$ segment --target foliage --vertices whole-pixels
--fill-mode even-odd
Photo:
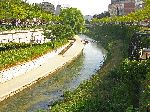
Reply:
[[[50,49],[56,48],[59,44],[62,45],[70,38],[71,38],[76,34],[82,32],[84,28],[84,21],[83,16],[80,11],[74,8],[71,8],[65,9],[61,12],[60,16],[55,16],[43,10],[36,4],[31,4],[27,3],[22,0],[0,0],[0,31],[19,29],[23,29],[40,28],[42,27],[44,30],[44,34],[46,38],[51,39],[51,42],[46,44],[41,45],[25,44],[19,44],[15,43],[3,44],[0,45],[0,51],[1,51],[0,55],[1,55],[0,59],[1,65],[0,69],[9,67],[10,66],[14,65],[18,62],[22,62],[26,60],[26,61],[39,56],[46,52]],[[42,22],[40,25],[33,21],[33,18],[37,18],[36,19],[41,21]],[[20,25],[16,25],[16,20],[20,20]]]
[[[140,110],[141,111],[149,111],[150,109],[150,66],[149,68],[150,64],[150,60],[149,59],[146,63],[148,67],[147,68],[147,72],[148,72],[146,76],[146,78],[143,84],[143,88],[141,100],[140,105],[141,103]]]
[[[146,66],[148,65],[144,62],[133,61],[125,60],[122,64],[120,68],[121,68],[120,71],[121,75],[125,77],[122,78],[127,79],[123,81],[125,82],[129,82],[127,83],[132,82],[130,83],[137,81],[138,83],[142,83],[146,78],[146,76],[147,70],[146,70],[148,66]]]
[[[142,111],[146,111],[146,108],[149,104],[150,98],[148,97],[149,95],[149,71],[150,65],[147,61],[145,62],[141,62],[124,60],[127,56],[127,52],[128,46],[130,39],[134,33],[135,32],[139,30],[139,28],[134,26],[123,25],[117,24],[103,24],[102,26],[98,24],[94,24],[89,30],[88,35],[101,42],[104,47],[108,50],[107,58],[103,66],[99,72],[89,80],[80,85],[75,91],[65,93],[64,96],[64,101],[58,103],[53,106],[51,111],[54,112],[60,112],[58,111],[67,112],[103,112],[133,112],[141,110]]]
[[[45,29],[44,34],[46,37],[47,38],[51,39],[52,40],[64,38],[71,38],[76,34],[81,33],[84,29],[84,21],[83,16],[80,11],[75,8],[66,8],[68,9],[63,9],[60,14],[59,16],[53,16],[52,20],[52,24],[51,25],[47,25]]]
[[[109,12],[105,12],[97,15],[94,15],[93,18],[101,19],[105,17],[110,17],[110,13]]]
[[[132,62],[126,61],[124,62],[118,67],[117,65],[121,62],[122,58],[117,56],[122,56],[118,53],[116,52],[121,52],[121,48],[119,51],[119,47],[112,46],[114,47],[112,53],[111,58],[109,58],[109,61],[107,60],[102,68],[98,73],[98,74],[88,81],[85,82],[78,87],[75,91],[71,92],[66,92],[64,95],[65,98],[64,101],[58,103],[53,106],[51,111],[54,112],[60,112],[58,111],[67,112],[102,112],[131,112],[135,112],[139,111],[139,109],[134,107],[135,103],[137,100],[133,99],[138,94],[138,101],[140,98],[140,102],[142,105],[140,108],[144,106],[144,110],[145,110],[148,104],[148,100],[149,102],[148,97],[149,93],[143,97],[143,102],[147,102],[145,103],[147,104],[143,105],[141,98],[141,88],[138,88],[138,86],[130,86],[133,84],[138,81],[142,84],[145,82],[145,78],[147,73],[147,69],[150,65],[147,65],[146,62]],[[136,89],[140,89],[140,94],[138,93],[134,94]],[[117,66],[115,69],[114,70],[114,66]],[[147,101],[144,100],[147,99]],[[133,88],[130,87],[135,87]]]
[[[142,87],[146,80],[146,78],[148,75],[148,71],[150,64],[146,63],[148,62],[143,62],[131,61],[125,60],[120,67],[118,74],[122,77],[122,81],[127,85],[127,90],[130,96],[130,100],[129,101],[130,105],[133,105],[133,108],[139,108],[139,105],[141,98],[140,99],[142,92],[140,91],[143,91],[143,87]]]
[[[51,50],[59,47],[66,43],[67,41],[66,39],[62,39],[61,41],[58,40],[56,41],[52,44],[52,42],[47,43],[43,44],[10,44],[14,46],[11,46],[8,44],[3,45],[6,46],[5,49],[5,51],[0,51],[0,69],[2,69],[10,67],[15,65],[19,63],[21,63],[32,60],[40,56],[41,56],[49,51],[51,51]],[[52,45],[55,44],[54,48]]]
[[[39,44],[33,44],[19,43],[1,43],[0,46],[0,51],[3,51],[4,53],[4,51],[16,49],[16,50],[22,48],[26,48],[31,46],[35,46]]]
[[[111,111],[114,112],[119,112],[123,110],[121,109],[125,109],[123,103],[121,104],[119,104],[122,97],[124,97],[125,94],[120,95],[117,97],[118,96],[114,96],[118,98],[118,99],[115,104],[112,103],[114,103],[115,99],[111,99],[113,98],[111,97],[115,95],[115,92],[112,96],[112,93],[115,88],[116,88],[116,84],[115,81],[111,82],[112,80],[112,78],[106,78],[106,76],[110,71],[112,69],[122,60],[122,55],[120,52],[121,49],[118,48],[123,46],[119,43],[122,41],[118,41],[117,44],[119,44],[119,47],[118,46],[113,46],[111,50],[112,55],[108,58],[104,65],[98,73],[89,80],[80,85],[75,91],[71,92],[66,92],[64,95],[64,101],[58,103],[53,106],[51,111],[54,112],[88,112],[107,112]],[[116,111],[113,109],[116,107],[117,107]],[[123,90],[122,94],[124,92]],[[113,108],[113,104],[114,106]]]
[[[74,36],[74,33],[70,26],[59,24],[52,24],[54,25],[50,25],[45,28],[44,35],[47,36],[45,37],[53,40],[57,39],[70,38]]]
[[[61,15],[59,15],[62,19],[61,23],[65,25],[67,25],[71,27],[75,34],[77,34],[83,32],[85,28],[84,25],[85,24],[83,16],[80,11],[81,10],[79,10],[75,8],[66,8],[68,9],[63,9],[60,14]]]
[[[21,0],[2,0],[0,3],[0,20],[4,19],[8,21],[11,21],[13,19],[22,19],[20,20],[29,19],[38,18],[43,20],[50,21],[52,17],[52,15],[41,9],[38,5],[34,4],[29,4]]]
[[[141,39],[142,43],[142,47],[145,48],[149,48],[150,46],[150,37],[146,37],[148,38],[143,38]]]
[[[122,40],[127,43],[126,47],[125,45],[126,49],[128,48],[128,43],[135,32],[139,31],[140,29],[139,27],[135,26],[130,26],[126,25],[116,24],[108,23],[110,24],[104,24],[102,25],[96,24],[89,28],[90,31],[88,32],[86,32],[86,34],[91,36],[93,38],[99,41],[100,41],[101,44],[108,50],[109,50],[109,46],[112,44],[114,45],[116,43],[113,43],[116,39]]]

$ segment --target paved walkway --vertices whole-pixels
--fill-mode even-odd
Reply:
[[[49,59],[46,63],[43,64],[39,67],[28,72],[24,75],[21,75],[17,77],[2,84],[0,84],[0,101],[1,101],[17,93],[26,88],[34,83],[36,83],[38,80],[47,76],[51,73],[55,72],[55,71],[63,66],[67,63],[71,61],[80,54],[82,50],[84,47],[83,43],[82,43],[80,38],[77,36],[75,36],[76,41],[74,43],[63,55],[58,55],[54,57]]]

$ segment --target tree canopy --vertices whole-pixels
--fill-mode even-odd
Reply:
[[[66,38],[70,38],[74,36],[75,34],[82,33],[84,31],[85,27],[85,22],[83,18],[83,16],[80,11],[75,8],[69,8],[61,10],[61,12],[59,16],[53,16],[51,22],[52,20],[52,24],[47,26],[45,30],[45,33],[44,33],[47,38],[55,39]]]
[[[93,17],[94,18],[101,19],[105,17],[110,17],[110,13],[109,12],[105,12],[97,15],[96,13]]]
[[[14,19],[31,19],[36,18],[43,19],[49,21],[51,18],[51,14],[46,12],[47,11],[42,10],[37,4],[29,4],[21,0],[0,0],[0,19],[5,19],[9,20]]]
[[[61,15],[59,15],[62,19],[61,23],[64,24],[69,25],[71,27],[75,34],[81,33],[84,29],[84,25],[85,23],[82,13],[80,12],[81,11],[75,8],[66,8],[68,9],[63,9],[60,14]]]
[[[37,4],[36,3],[30,4],[22,0],[0,0],[0,20],[2,24],[3,20],[2,22],[3,18],[5,21],[4,23],[12,24],[13,26],[13,22],[18,22],[18,18],[19,20],[20,18],[21,22],[25,22],[23,21],[30,22],[26,20],[33,20],[33,18],[37,18],[35,19],[40,20],[40,22],[45,23],[44,25],[47,25],[45,29],[45,33],[44,33],[47,38],[65,38],[71,37],[76,34],[82,33],[85,29],[85,22],[82,14],[81,11],[75,8],[70,8],[62,9],[60,13],[60,15],[56,16],[51,14],[44,10]],[[32,23],[33,25],[32,26],[40,25],[33,21],[29,23]],[[15,27],[15,24],[14,25]]]

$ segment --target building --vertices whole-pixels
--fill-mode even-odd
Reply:
[[[66,9],[72,7],[68,4],[61,4],[63,5],[58,5],[56,6],[55,15],[59,15],[61,10]]]
[[[43,2],[39,4],[38,4],[42,9],[51,13],[54,13],[55,12],[55,8],[54,5],[48,2]]]
[[[143,0],[135,0],[135,6],[136,10],[138,10],[142,8],[143,8],[144,4]]]
[[[130,2],[128,3],[124,3],[124,15],[126,15],[132,12],[135,12],[135,2]]]
[[[109,12],[111,16],[117,16],[126,15],[130,13],[135,11],[135,0],[111,0],[111,4],[109,4],[108,9]]]
[[[94,17],[90,15],[85,15],[84,18],[84,20],[92,21],[90,20]]]
[[[111,4],[118,3],[124,3],[131,2],[135,2],[135,0],[111,0]]]
[[[66,9],[72,7],[68,4],[62,4],[61,7],[61,9]]]
[[[108,9],[108,10],[110,14],[110,16],[119,16],[124,15],[124,4],[118,3],[114,4],[109,4]]]
[[[111,4],[113,4],[119,1],[117,0],[111,0]]]
[[[61,5],[57,5],[55,12],[55,15],[59,15],[61,10]]]
[[[150,48],[143,48],[141,51],[140,58],[145,59],[146,59],[150,58]]]

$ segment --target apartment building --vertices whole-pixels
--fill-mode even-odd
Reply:
[[[55,15],[59,15],[61,10],[61,5],[57,5],[55,12]]]
[[[111,16],[117,16],[126,15],[132,12],[134,12],[134,11],[139,9],[143,7],[143,0],[111,0],[111,4],[109,4],[108,9],[109,12]]]
[[[43,2],[39,4],[38,4],[42,9],[51,13],[54,13],[55,12],[55,8],[54,5],[48,2]]]
[[[117,16],[126,15],[130,13],[135,11],[135,0],[111,0],[111,4],[109,4],[108,9],[109,12],[111,16]]]

